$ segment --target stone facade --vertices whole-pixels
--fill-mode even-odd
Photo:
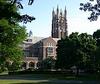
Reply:
[[[55,60],[56,58],[56,50],[57,46],[56,48],[57,42],[59,39],[60,38],[54,38],[50,37],[46,38],[34,37],[29,37],[30,38],[26,39],[27,40],[23,42],[22,46],[24,53],[24,65],[26,62],[26,68],[24,69],[27,69],[31,67],[30,63],[33,63],[34,67],[33,65],[34,68],[38,68],[38,64],[37,66],[38,62],[40,62],[48,57],[50,57],[50,56],[54,58]],[[35,38],[39,39],[36,41],[35,39],[35,43],[34,40],[34,38],[37,39]]]

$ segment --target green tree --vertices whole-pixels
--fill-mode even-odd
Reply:
[[[56,63],[58,68],[67,69],[73,66],[78,64],[80,60],[81,63],[81,58],[79,56],[81,55],[78,55],[79,51],[79,46],[80,48],[79,44],[80,46],[79,42],[78,33],[76,32],[77,33],[73,33],[68,37],[65,38],[67,39],[60,39],[62,40],[58,41],[58,43],[57,47],[58,45],[57,50],[57,63]]]
[[[54,69],[55,69],[55,64],[56,60],[52,57],[49,57],[45,59],[41,62],[41,67],[43,70]]]
[[[93,33],[94,40],[95,38],[97,42],[97,46],[100,46],[100,29],[98,30]]]
[[[95,53],[95,56],[96,68],[99,69],[100,72],[100,30],[98,30],[94,32],[93,35],[94,39],[96,39],[97,43],[97,49]]]
[[[79,35],[81,44],[81,46],[80,50],[82,51],[83,55],[83,62],[85,66],[85,69],[91,69],[91,70],[95,69],[95,52],[97,48],[96,44],[96,40],[94,39],[92,35],[89,35],[85,33],[83,33]]]
[[[62,40],[58,41],[57,50],[57,64],[56,62],[57,68],[66,69],[68,69],[73,66],[76,66],[78,70],[80,68],[85,68],[83,67],[88,65],[89,67],[91,66],[95,66],[93,65],[94,63],[94,53],[96,49],[96,42],[91,35],[86,34],[88,33],[83,33],[79,35],[77,32],[75,33],[70,34],[72,35],[68,35],[70,36],[65,38],[67,39],[60,39]],[[87,66],[86,68],[88,68]]]
[[[11,61],[11,62],[15,62],[16,60],[16,62],[21,61],[23,57],[22,58],[23,54],[21,53],[23,53],[19,45],[26,37],[27,36],[25,27],[18,25],[20,24],[18,23],[23,21],[25,23],[32,21],[35,18],[31,17],[27,16],[29,15],[20,15],[19,10],[20,7],[18,6],[21,6],[21,3],[17,3],[20,1],[18,0],[0,0],[0,65],[1,69],[5,66],[6,62]]]

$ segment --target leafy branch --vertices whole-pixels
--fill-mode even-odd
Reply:
[[[35,17],[27,15],[28,14],[23,14],[25,15],[21,15],[19,18],[21,23],[22,22],[26,24],[28,22],[32,22],[30,21],[35,20]],[[22,0],[9,0],[11,1],[7,0],[13,5],[16,4],[16,5],[19,9],[23,9],[23,5],[21,3]],[[28,5],[32,5],[34,1],[35,0],[29,0]]]
[[[84,4],[84,3],[80,3],[80,5],[81,7],[80,7],[80,10],[82,10],[86,12],[87,11],[90,12],[90,16],[88,18],[91,21],[97,21],[98,18],[100,16],[100,0],[96,0],[96,2],[94,2],[95,0],[89,0],[90,1]],[[94,2],[94,3],[93,2]]]

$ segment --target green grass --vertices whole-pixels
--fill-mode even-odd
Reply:
[[[49,84],[47,80],[38,80],[40,81],[36,80],[0,80],[0,84]],[[50,84],[51,84],[51,83],[50,82]]]
[[[26,83],[32,83],[32,81],[24,80],[0,80],[0,84],[15,84],[19,83],[18,84],[24,83],[28,84]]]
[[[0,80],[0,84],[100,84],[100,82],[98,83],[97,81],[93,82],[89,81],[91,82],[84,81],[80,82],[77,83],[76,81],[75,83],[71,82],[66,83],[64,82],[60,83],[62,82],[58,83],[60,82],[56,82],[44,81],[37,81],[31,80],[33,81],[29,80]]]

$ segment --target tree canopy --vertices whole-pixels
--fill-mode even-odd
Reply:
[[[20,45],[21,42],[25,39],[27,35],[26,30],[24,26],[21,26],[20,27],[19,22],[23,22],[25,23],[30,22],[36,18],[26,15],[28,14],[23,15],[20,15],[19,11],[20,5],[22,8],[22,3],[21,5],[20,0],[0,0],[0,66],[1,70],[3,66],[4,68],[7,61],[8,62],[13,63],[11,62],[16,62],[17,65],[17,62],[21,61],[23,57],[23,54],[22,50],[19,45]],[[28,0],[30,1],[29,4],[30,5],[31,5],[33,0]]]
[[[90,12],[90,16],[87,18],[91,21],[96,21],[100,15],[100,0],[90,0],[86,3],[80,3],[80,7],[81,5],[80,10],[82,10]]]
[[[58,46],[57,51],[57,64],[56,62],[57,68],[65,69],[69,69],[73,66],[76,66],[78,68],[84,68],[85,65],[85,68],[92,67],[90,66],[94,64],[94,54],[96,50],[97,46],[96,48],[96,41],[97,40],[93,39],[92,35],[90,35],[86,33],[79,34],[76,32],[69,35],[69,36],[64,39],[59,40],[58,43],[57,48]]]
[[[56,60],[52,57],[47,57],[47,58],[43,60],[40,64],[41,65],[41,69],[46,70],[51,69],[55,69],[55,64]]]

